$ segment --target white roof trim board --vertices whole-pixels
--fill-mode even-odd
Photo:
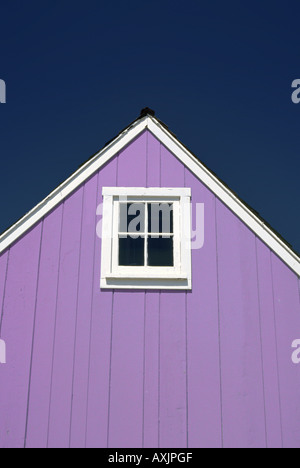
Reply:
[[[159,140],[203,183],[230,209],[300,277],[300,259],[296,253],[279,237],[227,187],[198,160],[153,116],[148,115],[139,119],[129,126],[90,160],[81,167],[69,178],[56,189],[45,199],[8,230],[0,238],[0,254],[2,253],[74,191],[142,132],[147,128]]]

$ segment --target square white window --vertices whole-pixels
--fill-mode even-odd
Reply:
[[[186,188],[134,188],[104,187],[103,192],[102,249],[101,274],[101,288],[154,289],[191,289],[191,190]]]

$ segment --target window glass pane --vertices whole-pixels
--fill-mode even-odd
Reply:
[[[173,233],[173,203],[148,203],[148,233]]]
[[[119,232],[141,233],[145,232],[145,203],[120,203],[120,213],[119,228]]]
[[[144,245],[145,239],[141,237],[135,238],[128,236],[127,237],[119,238],[119,266],[144,266]]]
[[[156,238],[148,237],[148,266],[174,266],[173,243],[173,236],[167,238],[160,236]]]

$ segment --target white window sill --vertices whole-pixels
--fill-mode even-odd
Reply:
[[[154,275],[148,274],[146,275],[140,274],[136,273],[138,274],[128,274],[124,275],[120,274],[108,274],[104,277],[107,279],[114,279],[118,280],[118,279],[122,280],[122,279],[126,280],[135,279],[146,280],[150,279],[157,280],[168,280],[166,279],[174,280],[185,280],[189,279],[187,274],[182,274],[178,273],[170,274],[170,273],[163,275],[164,274]]]
[[[123,289],[158,290],[191,290],[192,288],[191,281],[187,278],[177,278],[179,277],[172,278],[168,277],[164,278],[143,278],[139,277],[127,278],[117,277],[119,278],[111,277],[101,278],[101,289]]]
[[[191,271],[191,212],[190,208],[191,188],[168,188],[118,187],[103,187],[102,257],[101,264],[101,274],[100,289],[119,289],[188,290],[192,290]],[[168,267],[161,266],[153,267],[147,266],[140,267],[120,266],[118,245],[120,206],[124,201],[147,203],[173,203],[174,222],[173,231],[174,240],[173,249],[173,266]]]

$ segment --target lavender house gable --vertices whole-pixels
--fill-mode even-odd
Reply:
[[[0,364],[0,448],[105,447],[172,447],[176,448],[195,447],[300,447],[300,366],[293,362],[293,342],[300,337],[300,258],[212,174],[151,113],[146,112],[40,204],[0,238],[0,337],[6,348],[6,364]],[[140,222],[144,225],[139,246],[129,240],[121,262],[119,237],[128,238],[118,227],[122,190],[131,196],[131,201],[146,207]],[[151,203],[173,204],[173,224],[167,242],[162,241],[164,231],[157,234],[155,242],[150,242],[149,216]],[[184,203],[191,196],[191,238],[185,257],[190,255],[191,263],[181,257],[184,242],[183,221],[190,219],[184,211]],[[116,263],[103,263],[107,246]],[[103,274],[112,287],[101,287]],[[115,241],[104,239],[109,229]],[[131,255],[135,255],[134,268],[130,267]],[[156,266],[148,265],[147,259],[152,258]]]

